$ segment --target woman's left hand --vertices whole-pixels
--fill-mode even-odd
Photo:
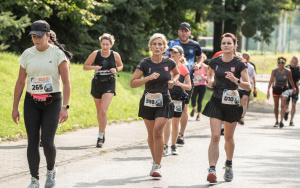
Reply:
[[[111,68],[110,71],[113,75],[114,74],[117,72],[116,69],[117,68]]]
[[[236,83],[237,79],[233,74],[232,72],[225,72],[227,75],[224,77],[226,78],[235,83]]]
[[[68,109],[64,108],[62,108],[60,112],[59,124],[60,123],[64,123],[68,118]]]

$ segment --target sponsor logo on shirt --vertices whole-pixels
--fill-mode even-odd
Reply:
[[[49,61],[49,63],[52,63],[52,61]]]
[[[231,67],[231,72],[235,72],[235,67]]]
[[[149,73],[151,73],[151,68],[149,68]]]
[[[191,49],[189,51],[190,54],[193,54],[194,51]]]
[[[215,70],[219,69],[218,68],[218,65],[217,64]]]
[[[166,70],[164,71],[168,71],[169,69],[169,67],[167,66],[163,68]]]

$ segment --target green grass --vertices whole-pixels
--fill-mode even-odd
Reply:
[[[21,119],[19,125],[16,125],[13,121],[11,117],[13,99],[14,87],[18,76],[19,66],[18,60],[19,56],[12,53],[0,52],[0,71],[1,75],[0,79],[1,83],[0,88],[0,106],[1,110],[0,123],[0,140],[15,140],[21,137],[26,137],[26,132],[23,119],[23,105],[25,90],[20,101],[19,110],[21,114]],[[79,128],[86,128],[92,126],[97,126],[96,109],[92,96],[90,95],[91,79],[93,75],[93,71],[83,71],[82,65],[76,64],[71,64],[70,76],[72,88],[69,113],[69,119],[64,123],[59,125],[57,133],[59,134],[71,130],[75,130]],[[108,111],[108,115],[109,125],[113,122],[124,121],[138,120],[138,113],[139,101],[142,95],[144,87],[134,89],[130,88],[129,83],[132,74],[125,72],[119,72],[120,76],[117,80],[116,89],[117,94],[112,101]],[[202,110],[210,99],[213,91],[208,89],[203,100]],[[258,91],[258,100],[265,101],[266,95]],[[191,104],[190,106],[189,113],[191,109]]]
[[[294,52],[296,53],[275,54],[266,54],[265,56],[260,54],[251,54],[251,58],[250,61],[254,63],[256,65],[257,73],[258,74],[271,74],[272,70],[276,68],[277,68],[277,58],[281,56],[287,58],[287,62],[286,65],[290,63],[291,60],[294,55],[298,55],[300,58],[300,53],[298,52]]]
[[[59,125],[57,133],[61,133],[70,130],[75,130],[78,128],[84,128],[98,125],[96,115],[96,108],[92,96],[90,95],[91,81],[93,75],[93,71],[83,71],[82,65],[76,64],[71,65],[70,75],[72,90],[70,102],[69,119],[64,123]],[[25,90],[24,90],[23,95],[20,101],[19,109],[21,116],[19,125],[16,125],[13,121],[11,116],[13,100],[14,87],[18,76],[19,66],[18,60],[19,56],[12,53],[0,52],[0,70],[1,76],[0,78],[1,82],[0,89],[1,93],[0,98],[0,106],[1,110],[0,123],[0,140],[13,140],[19,137],[26,137],[26,132],[23,119],[23,105]],[[139,100],[142,95],[144,87],[134,89],[130,88],[129,83],[132,73],[120,72],[119,71],[120,77],[117,78],[116,90],[117,94],[112,101],[108,111],[108,117],[109,123],[116,121],[127,121],[139,119],[138,114]]]
[[[261,90],[256,89],[257,91],[257,98],[256,96],[257,101],[263,102],[267,99],[267,95],[260,91]],[[251,97],[252,99],[255,97]]]

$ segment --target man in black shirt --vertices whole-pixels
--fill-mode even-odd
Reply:
[[[286,102],[285,109],[285,114],[284,119],[286,120],[288,119],[289,109],[289,105],[291,97],[292,99],[292,106],[291,113],[290,126],[294,126],[293,120],[295,112],[296,112],[296,104],[298,100],[299,90],[298,85],[299,87],[300,72],[300,68],[298,65],[298,58],[297,56],[293,56],[292,61],[291,59],[290,65],[285,66],[290,69],[292,73],[292,78],[296,87],[296,93],[294,94],[291,93],[293,92],[289,92],[290,94]],[[289,90],[290,91],[292,90],[292,86],[291,86],[290,82],[288,82]]]

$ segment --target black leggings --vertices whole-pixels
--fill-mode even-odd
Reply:
[[[56,152],[54,141],[55,134],[58,126],[59,121],[59,117],[61,109],[62,101],[61,93],[50,94],[53,96],[53,102],[47,105],[40,104],[34,103],[30,97],[29,93],[26,93],[24,104],[24,120],[27,134],[28,138],[27,157],[31,175],[39,180],[39,172],[40,155],[39,151],[40,133],[41,128],[41,141],[43,146],[47,164],[47,169],[52,170],[55,164]]]
[[[199,86],[194,86],[194,89],[191,100],[192,102],[192,107],[195,107],[196,105],[197,94],[198,96],[199,94],[198,98],[198,102],[197,109],[198,112],[201,112],[202,106],[202,101],[204,97],[206,90],[206,85],[197,85]]]

